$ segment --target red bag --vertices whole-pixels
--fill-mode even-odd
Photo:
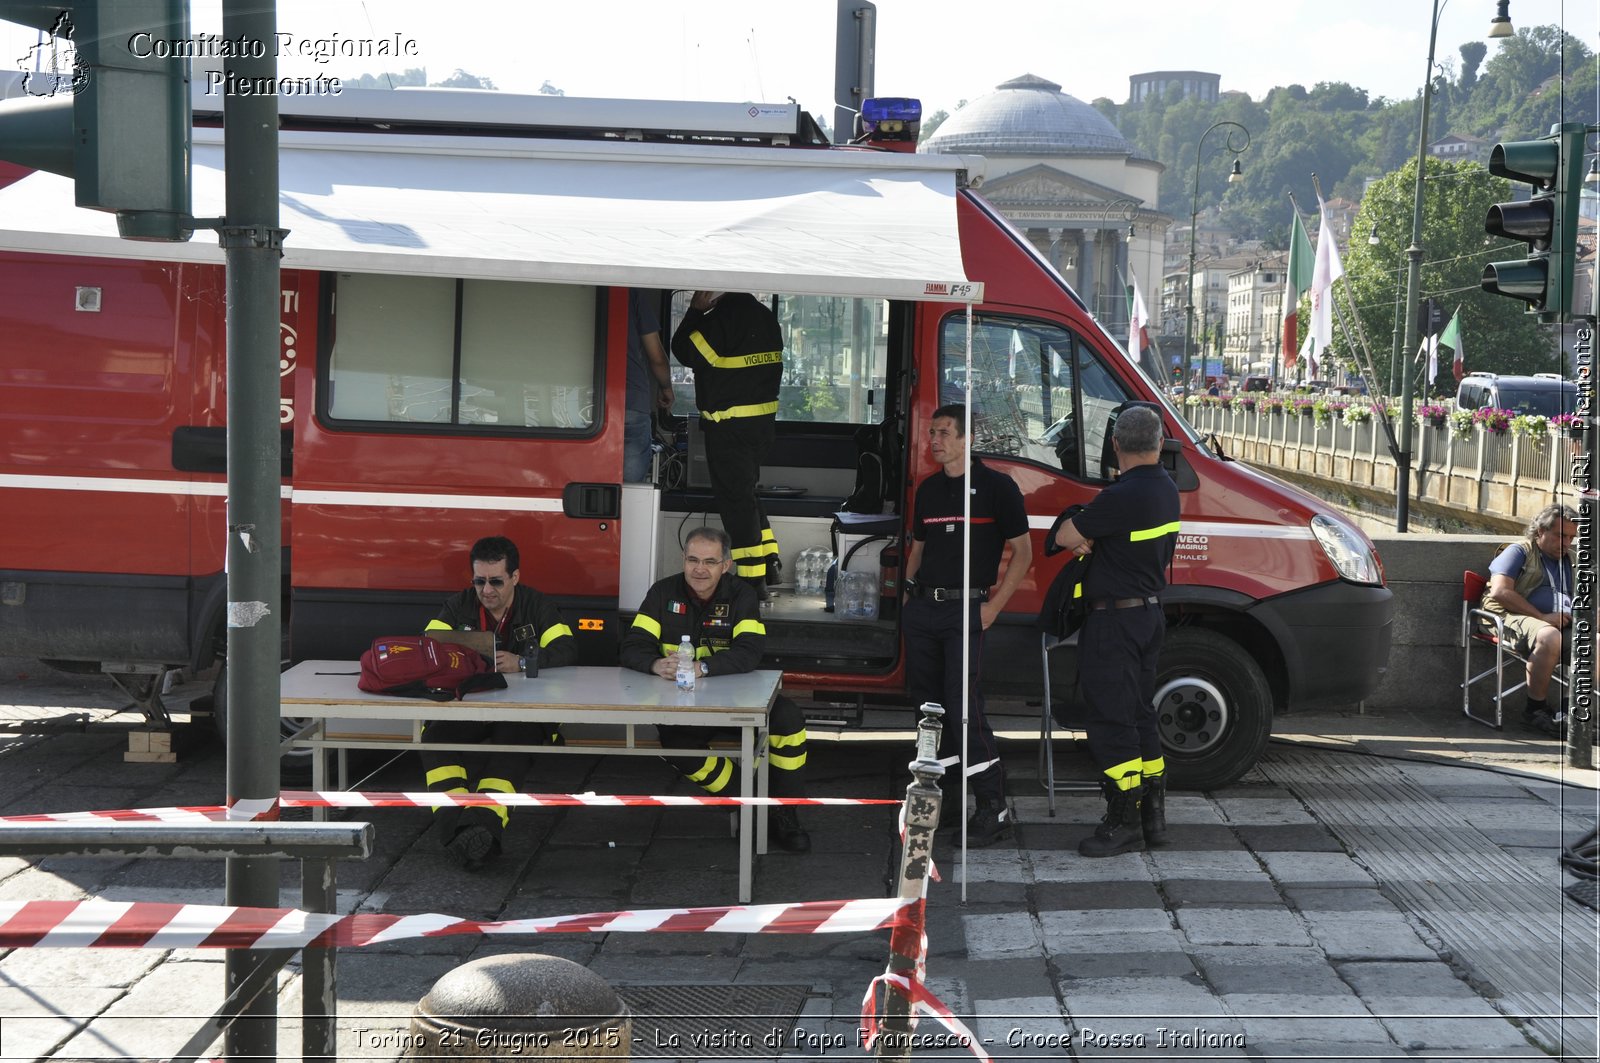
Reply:
[[[460,646],[442,643],[429,636],[395,636],[376,639],[360,660],[361,667],[358,688],[366,692],[411,697],[423,697],[438,701],[460,700],[464,694],[479,690],[507,688],[505,681],[480,654]]]

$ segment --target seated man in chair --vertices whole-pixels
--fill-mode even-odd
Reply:
[[[1565,629],[1571,625],[1574,564],[1572,545],[1576,530],[1576,514],[1570,507],[1558,503],[1544,508],[1529,522],[1526,541],[1508,546],[1492,562],[1482,608],[1502,616],[1508,647],[1526,658],[1526,703],[1523,719],[1527,728],[1554,738],[1563,736],[1566,709],[1559,701],[1554,708],[1546,701],[1552,676],[1563,655]]]

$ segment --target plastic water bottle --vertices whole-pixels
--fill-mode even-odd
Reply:
[[[675,674],[676,684],[680,690],[693,691],[696,686],[696,665],[693,646],[688,635],[683,635],[677,650],[677,661]]]
[[[799,596],[811,595],[814,581],[815,548],[807,548],[798,555],[795,566],[795,593]]]
[[[842,584],[841,594],[842,600],[840,608],[843,616],[853,619],[859,618],[862,613],[862,598],[861,573],[841,573],[839,579]]]

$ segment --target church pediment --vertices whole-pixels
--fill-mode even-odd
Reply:
[[[983,192],[985,199],[998,206],[1037,207],[1070,207],[1076,209],[1099,207],[1125,207],[1135,203],[1125,192],[1069,174],[1043,163],[998,178],[991,178],[984,183]]]

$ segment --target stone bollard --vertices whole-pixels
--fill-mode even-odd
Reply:
[[[626,1005],[606,982],[577,963],[557,957],[532,953],[491,956],[465,964],[441,977],[415,1008],[402,1059],[460,1058],[541,1058],[630,1060],[631,1056],[631,1018]]]

